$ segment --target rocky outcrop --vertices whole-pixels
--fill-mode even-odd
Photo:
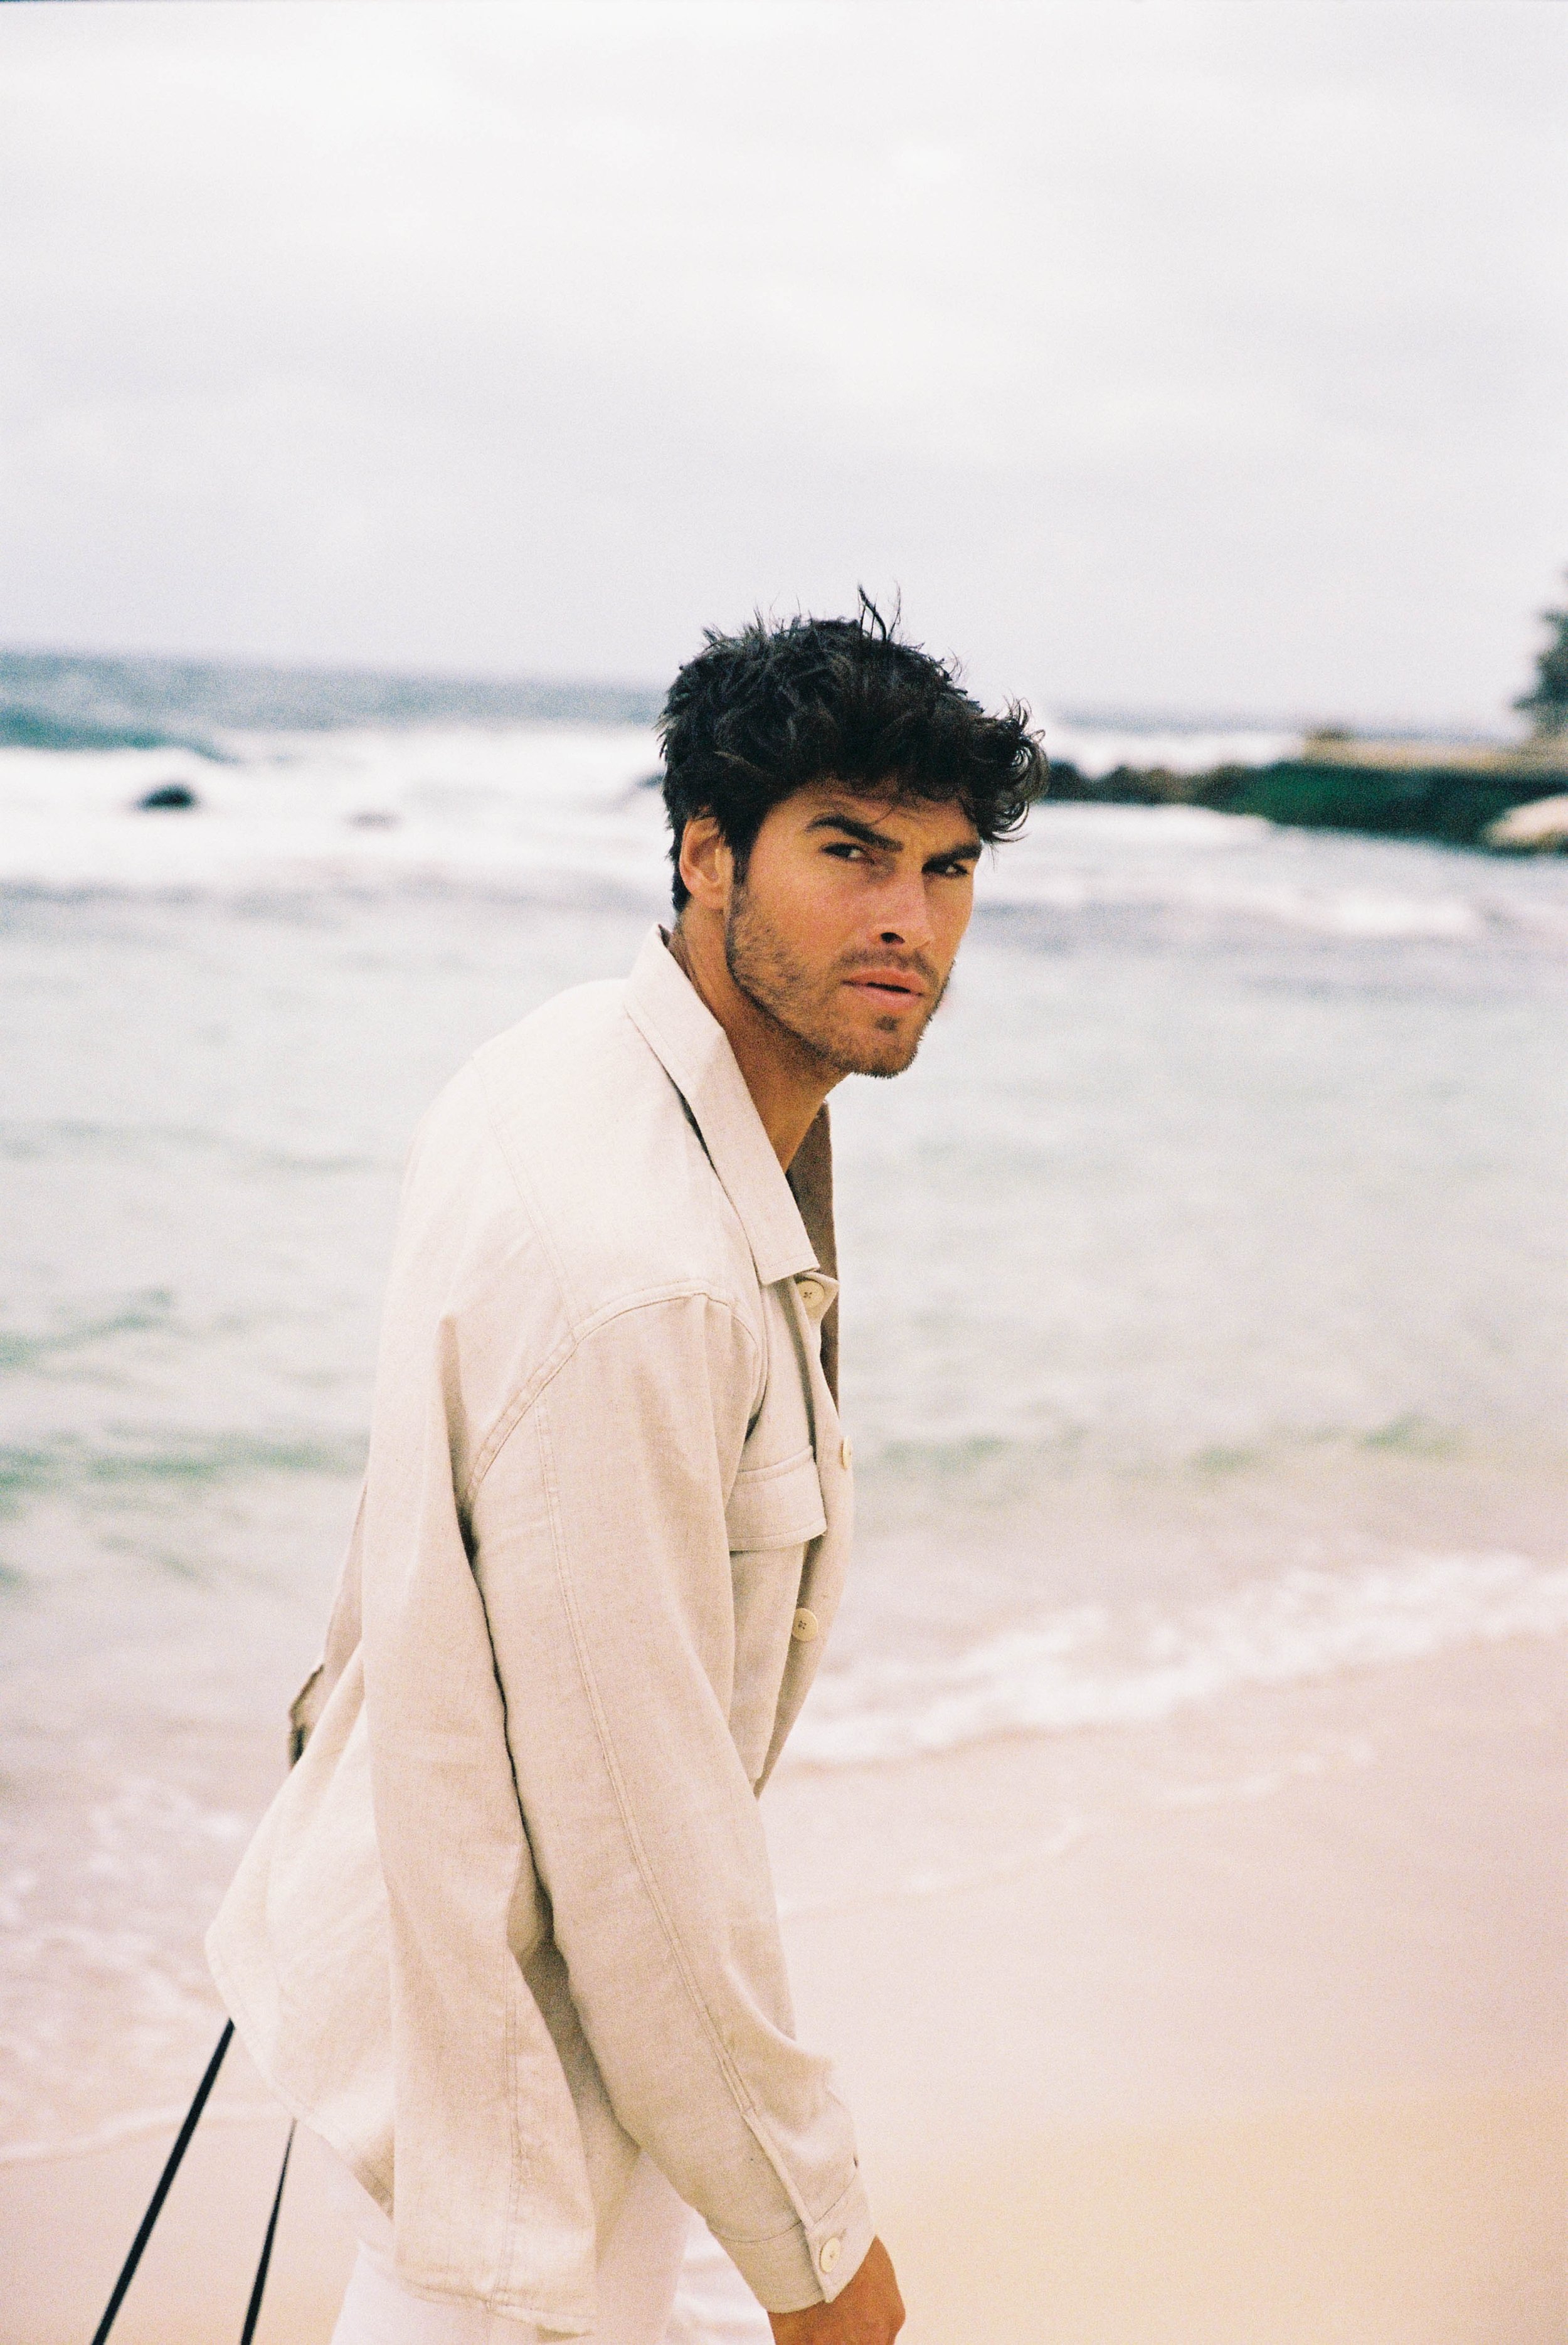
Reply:
[[[1568,853],[1568,793],[1518,806],[1488,826],[1482,836],[1482,843],[1494,850],[1518,853]]]

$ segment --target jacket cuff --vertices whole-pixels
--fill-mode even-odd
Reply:
[[[862,2265],[875,2235],[868,2202],[857,2171],[840,2198],[819,2218],[767,2238],[734,2238],[714,2234],[765,2310],[780,2313],[800,2310],[835,2299]]]

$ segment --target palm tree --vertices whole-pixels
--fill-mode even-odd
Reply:
[[[1552,638],[1537,656],[1537,680],[1533,690],[1512,702],[1514,708],[1530,716],[1537,736],[1551,736],[1568,730],[1568,610],[1555,609],[1541,613],[1542,619],[1553,631]]]

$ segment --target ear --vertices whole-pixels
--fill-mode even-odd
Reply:
[[[693,900],[704,910],[720,913],[727,912],[733,883],[734,857],[713,814],[703,813],[689,818],[683,829],[679,868],[682,878]]]

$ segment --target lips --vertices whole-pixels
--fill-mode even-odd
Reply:
[[[845,980],[849,985],[879,1000],[889,1004],[910,1002],[919,998],[923,990],[916,980],[895,971],[857,975]]]

